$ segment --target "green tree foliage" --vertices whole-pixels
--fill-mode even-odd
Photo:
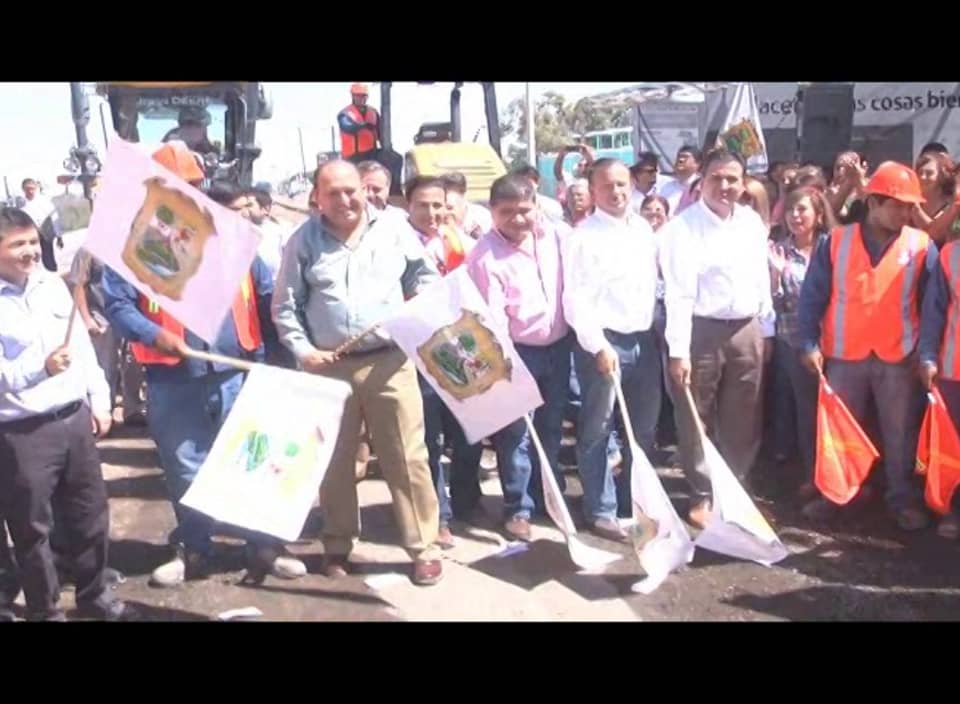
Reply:
[[[630,125],[630,107],[624,103],[600,105],[586,97],[574,103],[568,102],[563,96],[553,92],[546,92],[539,97],[535,105],[535,136],[537,153],[556,152],[565,145],[573,144],[577,138],[587,132]],[[512,145],[505,159],[512,168],[526,161],[526,104],[524,99],[518,97],[508,105],[501,120],[501,137],[516,136],[520,143]]]

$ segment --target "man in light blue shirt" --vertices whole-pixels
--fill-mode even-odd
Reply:
[[[320,494],[325,520],[324,532],[325,572],[329,577],[343,577],[349,569],[348,558],[360,529],[355,467],[361,425],[366,422],[392,495],[394,512],[401,531],[403,545],[414,560],[413,581],[423,586],[437,583],[443,572],[434,544],[438,534],[439,510],[424,440],[424,414],[414,365],[383,331],[368,331],[387,319],[424,286],[438,279],[438,273],[418,239],[392,219],[373,219],[357,169],[345,161],[331,161],[318,168],[314,192],[323,215],[309,219],[288,241],[274,291],[272,313],[282,343],[287,346],[305,371],[349,382],[353,392],[344,407],[339,438]],[[361,339],[346,353],[340,354],[338,348],[357,336]]]
[[[40,269],[40,237],[30,216],[17,208],[0,209],[0,515],[5,516],[13,541],[30,620],[65,620],[58,606],[59,584],[49,537],[53,522],[53,502],[63,509],[56,516],[76,579],[76,600],[81,614],[109,620],[126,620],[132,613],[106,586],[104,575],[109,534],[108,503],[94,436],[107,434],[111,423],[108,387],[84,325],[69,326],[69,318],[75,314],[67,287],[60,277]]]

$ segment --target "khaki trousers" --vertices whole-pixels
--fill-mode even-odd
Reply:
[[[324,516],[323,542],[326,555],[349,555],[360,532],[360,521],[355,470],[362,423],[366,423],[381,470],[391,492],[394,515],[400,529],[402,544],[412,557],[431,549],[438,533],[439,507],[429,468],[427,450],[424,439],[424,414],[415,366],[399,348],[389,349],[345,357],[330,365],[323,375],[350,383],[353,393],[345,405],[340,431],[329,468],[321,488],[321,504]]]
[[[690,388],[699,417],[720,453],[741,482],[746,479],[757,457],[762,435],[762,383],[764,339],[757,319],[731,321],[694,317],[692,325],[691,361],[692,373]],[[675,407],[681,458],[688,480],[698,495],[709,496],[711,487],[709,478],[699,471],[695,447],[696,429],[688,413]],[[682,399],[677,405],[686,405]],[[675,394],[684,392],[674,389]]]

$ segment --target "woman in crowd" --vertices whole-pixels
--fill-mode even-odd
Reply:
[[[671,388],[666,376],[668,365],[667,345],[664,337],[666,314],[663,298],[664,294],[664,282],[658,275],[656,290],[656,304],[654,322],[664,373],[661,408],[657,428],[656,444],[659,448],[676,442],[676,431],[673,418],[673,405],[669,395]],[[670,207],[668,201],[661,196],[653,194],[647,196],[642,202],[640,211],[642,216],[651,226],[656,234],[670,218]]]
[[[778,460],[783,461],[799,452],[803,473],[800,500],[807,501],[817,496],[813,481],[818,380],[802,365],[798,321],[798,305],[801,289],[816,242],[837,225],[826,197],[817,188],[792,189],[785,201],[785,225],[789,235],[779,243],[771,243],[769,258],[772,296],[776,313],[776,344],[774,357],[776,385],[774,405],[774,428]]]
[[[744,180],[745,187],[740,202],[750,207],[757,212],[769,232],[771,222],[771,213],[768,195],[766,188],[761,181],[748,175]]]
[[[960,200],[958,200],[956,167],[948,155],[928,151],[919,157],[915,166],[926,202],[915,207],[913,222],[914,226],[927,232],[941,248],[947,241],[956,238],[954,227],[960,217]]]
[[[846,151],[839,154],[834,163],[832,179],[826,193],[828,203],[833,211],[840,220],[844,220],[850,216],[850,208],[862,198],[863,189],[866,183],[867,165],[865,161],[857,151]]]

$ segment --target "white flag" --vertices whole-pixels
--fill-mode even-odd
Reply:
[[[339,433],[344,404],[351,392],[349,384],[327,378],[265,365],[255,365],[245,383],[198,474],[181,502],[219,521],[272,535],[286,541],[297,540],[330,462]]]
[[[694,542],[697,546],[734,557],[753,561],[769,566],[787,557],[789,552],[750,498],[713,444],[701,429],[700,433],[705,455],[705,463],[709,470],[713,495],[713,508],[706,526]]]
[[[468,442],[475,443],[514,422],[543,403],[537,384],[515,350],[508,333],[495,323],[487,305],[465,268],[461,268],[427,287],[403,306],[393,318],[380,324],[414,363],[461,424]]]
[[[416,297],[405,303],[398,315],[381,325],[412,360],[461,424],[468,442],[475,443],[521,418],[525,418],[540,459],[544,498],[548,513],[565,537],[572,561],[583,569],[597,569],[618,559],[619,555],[587,546],[575,538],[576,530],[547,458],[528,415],[543,403],[537,384],[517,353],[507,331],[496,323],[485,301],[465,268],[461,267],[419,293]]]
[[[111,140],[102,177],[102,183],[83,246],[134,286],[140,292],[209,344],[214,343],[255,257],[260,237],[254,226],[238,214],[218,204],[143,153],[138,147],[119,138]]]
[[[692,560],[695,548],[686,527],[675,510],[655,470],[643,450],[637,443],[628,417],[620,379],[616,375],[614,384],[632,455],[631,474],[631,491],[633,519],[632,538],[641,565],[647,576],[632,586],[633,591],[650,595],[674,571]]]
[[[564,536],[571,559],[577,565],[583,569],[593,571],[600,570],[607,565],[621,559],[621,555],[587,545],[576,537],[577,531],[541,442],[533,424],[527,415],[526,423],[540,461],[540,473],[545,506],[548,514]]]
[[[731,94],[728,88],[725,97],[729,97],[727,114],[717,139],[717,146],[724,146],[730,151],[738,153],[746,162],[748,173],[765,173],[768,168],[767,151],[762,129],[758,107],[752,83],[736,83]]]

